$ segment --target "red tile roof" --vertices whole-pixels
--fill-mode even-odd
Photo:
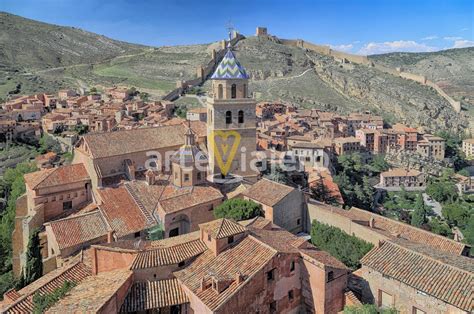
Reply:
[[[162,308],[180,304],[184,304],[189,302],[187,295],[183,291],[177,279],[166,279],[166,280],[139,282],[135,283],[131,288],[120,310],[121,313],[140,312]]]
[[[69,217],[47,223],[46,226],[50,225],[60,249],[71,247],[102,237],[106,236],[109,228],[101,212],[97,210],[95,211]]]
[[[295,189],[292,187],[266,179],[262,179],[257,182],[250,187],[242,193],[242,195],[258,202],[264,204],[268,206],[273,206],[275,205]]]
[[[199,239],[176,245],[170,247],[151,249],[139,252],[132,264],[131,269],[139,269],[155,267],[174,264],[177,264],[196,256],[202,253],[208,249],[206,245]]]
[[[185,269],[174,273],[178,280],[189,289],[212,311],[216,311],[241,287],[249,283],[251,277],[269,263],[276,254],[277,256],[277,251],[265,245],[251,237],[247,237],[234,247],[223,252],[216,256],[209,250],[200,255]],[[229,285],[226,289],[219,293],[212,288],[201,290],[201,280],[211,280],[210,274],[218,280],[228,281]],[[236,274],[240,274],[244,280],[240,283],[234,280]]]
[[[61,287],[65,281],[68,281],[78,283],[91,275],[91,270],[81,262],[76,262],[55,270],[47,274],[17,292],[22,296],[7,307],[3,309],[4,313],[32,313],[33,311],[34,305],[32,300],[35,293],[46,294],[53,292],[56,289]]]
[[[74,164],[55,168],[47,169],[35,172],[29,173],[24,175],[25,183],[32,189],[49,187],[53,186],[64,185],[77,182],[86,181],[91,180],[83,164]]]
[[[454,257],[451,255],[443,253],[437,253],[437,257],[423,254],[423,246],[418,246],[410,248],[405,246],[402,240],[395,243],[391,241],[386,241],[379,246],[374,248],[361,259],[362,265],[381,273],[436,298],[468,312],[472,311],[474,307],[473,291],[474,283],[474,260],[467,257],[459,256]]]
[[[234,235],[245,232],[246,228],[240,224],[231,220],[224,218],[219,218],[221,219],[214,220],[210,222],[199,225],[200,229],[208,233],[212,238],[218,239],[225,238]]]
[[[110,188],[100,189],[97,191],[102,203],[98,206],[104,215],[108,223],[116,233],[119,238],[148,228],[154,225],[154,223],[147,220],[147,217],[128,192],[124,186],[120,186],[115,188]]]

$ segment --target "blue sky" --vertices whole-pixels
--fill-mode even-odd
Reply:
[[[184,44],[207,43],[221,39],[226,36],[226,26],[230,20],[235,28],[244,34],[251,35],[259,25],[268,27],[270,33],[282,38],[300,38],[319,44],[329,44],[338,49],[355,53],[368,54],[396,51],[432,51],[456,47],[474,46],[474,0],[381,0],[377,1],[361,0],[232,0],[225,1],[187,0],[8,0],[0,0],[0,11],[5,11],[29,18],[55,24],[73,26],[121,40],[155,46]]]

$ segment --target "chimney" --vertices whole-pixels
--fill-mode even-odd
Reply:
[[[97,275],[98,271],[97,258],[97,250],[96,248],[92,246],[91,249],[91,255],[92,259],[91,263],[92,273],[93,275]]]
[[[146,172],[146,181],[147,185],[154,185],[155,183],[155,176],[154,172],[150,169]]]
[[[244,280],[243,275],[239,272],[238,271],[235,275],[235,282],[238,284],[242,283]]]
[[[115,240],[113,234],[114,236],[114,232],[113,230],[109,230],[107,233],[107,243],[111,243],[115,241],[113,240]]]
[[[372,216],[369,221],[369,226],[370,228],[374,228],[375,226],[375,220]]]
[[[205,277],[203,277],[201,278],[200,287],[201,291],[207,290],[206,289],[206,282]]]
[[[460,238],[458,233],[457,230],[455,230],[454,235],[454,241],[459,242],[460,242]]]

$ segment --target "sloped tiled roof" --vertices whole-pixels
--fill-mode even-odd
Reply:
[[[453,254],[460,255],[466,250],[466,244],[459,242],[450,239],[404,223],[373,213],[353,207],[349,211],[312,200],[308,203],[308,206],[315,206],[321,209],[347,218],[358,224],[365,226],[369,228],[369,222],[371,218],[374,218],[374,228],[370,228],[370,229],[387,237],[388,238],[402,238],[417,243],[423,244],[442,251]]]
[[[438,258],[424,254],[419,250],[423,246],[419,246],[414,250],[407,247],[399,239],[399,243],[395,243],[391,241],[386,241],[379,246],[374,248],[361,259],[362,266],[366,266],[394,279],[402,282],[416,289],[468,312],[472,311],[474,307],[473,291],[474,283],[474,260],[467,257],[459,256],[454,257],[457,260],[454,264],[446,261],[455,259],[448,254],[438,252]]]
[[[265,245],[251,237],[247,237],[234,247],[223,252],[216,256],[209,249],[202,254],[186,268],[180,271],[174,273],[178,280],[195,294],[211,311],[215,311],[230,298],[241,287],[245,285],[249,282],[251,277],[269,263],[274,256],[277,255],[277,251]],[[223,291],[218,294],[212,287],[201,291],[201,279],[209,279],[209,273],[221,280],[227,280],[232,283]],[[236,274],[240,274],[244,278],[242,282],[233,281]]]
[[[183,291],[177,279],[166,279],[166,280],[139,282],[135,283],[131,288],[120,310],[121,313],[139,312],[161,308],[180,304],[184,304],[189,302],[187,295]]]
[[[244,68],[239,62],[233,53],[230,49],[228,49],[222,60],[211,77],[211,79],[248,79],[249,77]]]
[[[132,264],[131,269],[139,269],[155,267],[174,264],[177,264],[200,254],[208,249],[206,245],[199,239],[187,242],[169,247],[146,250],[139,253]]]
[[[97,211],[89,212],[84,214],[72,216],[51,222],[47,224],[50,225],[60,249],[63,249],[87,242],[107,235],[108,227],[106,222],[100,211],[96,210]]]
[[[24,175],[25,183],[32,189],[55,186],[84,181],[90,180],[89,176],[83,164],[74,164],[72,165],[62,166],[57,168],[53,168],[42,170],[36,172],[28,173]]]
[[[105,309],[104,307],[118,291],[124,287],[133,275],[132,271],[122,269],[113,271],[100,273],[94,276],[90,276],[74,287],[71,291],[48,310],[48,313],[102,313]]]
[[[199,225],[200,229],[206,231],[212,238],[219,239],[245,232],[246,228],[240,224],[231,220],[224,218],[220,218],[207,223],[201,224]]]
[[[93,158],[100,158],[127,154],[137,152],[153,151],[161,148],[174,147],[179,146],[184,144],[184,140],[185,126],[181,124],[177,125],[145,128],[129,130],[91,134],[86,135],[82,138],[88,146],[90,153]]]
[[[218,189],[212,187],[206,186],[195,186],[188,189],[182,189],[183,191],[187,191],[187,193],[183,193],[178,195],[163,199],[159,201],[161,207],[166,213],[170,213],[175,212],[201,204],[224,198],[222,194]]]
[[[144,212],[137,204],[124,186],[120,186],[115,188],[105,188],[97,191],[100,197],[103,202],[99,207],[110,226],[116,233],[120,237],[152,227],[156,223],[150,222]]]
[[[35,293],[46,294],[52,293],[56,289],[61,287],[65,281],[68,281],[78,283],[91,275],[91,269],[81,262],[76,262],[55,270],[43,276],[29,285],[23,288],[16,293],[22,296],[7,307],[3,309],[4,313],[32,313],[34,308],[33,300],[33,296]]]
[[[260,180],[251,186],[246,190],[242,194],[242,195],[258,202],[264,204],[268,206],[273,206],[283,199],[285,197],[294,190],[294,188],[274,181],[269,180],[264,178],[265,179]]]

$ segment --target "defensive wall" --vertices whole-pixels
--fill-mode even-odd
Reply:
[[[329,46],[322,45],[318,45],[299,39],[294,40],[290,39],[278,39],[280,43],[284,45],[302,48],[335,58],[337,60],[344,63],[348,62],[365,65],[376,68],[376,69],[389,74],[417,82],[423,85],[431,87],[452,106],[455,111],[459,113],[461,110],[461,102],[455,100],[444,92],[435,82],[429,80],[424,76],[411,73],[405,71],[401,68],[391,68],[372,62],[374,61],[369,60],[367,56],[351,54],[331,49]]]
[[[341,62],[345,63],[349,62],[357,64],[361,64],[373,67],[378,70],[392,75],[417,82],[423,85],[431,87],[452,106],[455,111],[459,113],[461,110],[461,102],[455,100],[444,92],[435,82],[429,80],[424,76],[411,73],[405,71],[401,68],[392,68],[377,64],[370,60],[365,56],[352,54],[335,50],[326,45],[318,45],[299,39],[281,39],[275,37],[279,43],[288,46],[297,47],[315,52],[332,57]],[[202,84],[205,80],[213,71],[219,62],[223,57],[225,53],[228,41],[222,40],[220,49],[217,51],[213,50],[211,60],[206,64],[198,66],[196,78],[188,80],[178,81],[176,88],[164,96],[163,99],[171,101],[177,99],[188,87]],[[230,42],[232,46],[245,37],[239,33],[235,32]],[[257,27],[256,36],[270,36],[265,27]]]

